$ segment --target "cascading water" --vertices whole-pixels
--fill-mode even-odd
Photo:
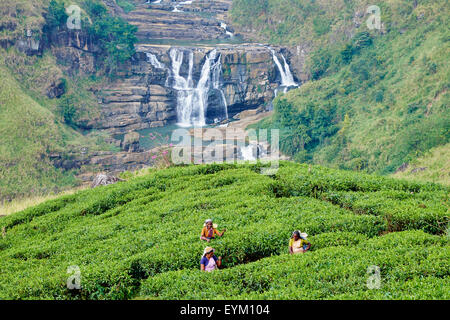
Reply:
[[[220,26],[230,38],[233,38],[234,36],[234,34],[228,30],[228,27],[226,23],[222,22],[221,22]]]
[[[221,87],[220,78],[222,74],[221,54],[219,56],[216,63],[212,66],[212,80],[213,88],[219,92],[221,96],[224,110],[224,113],[225,119],[228,119],[228,107],[225,95]]]
[[[180,71],[183,63],[184,55],[185,50],[181,50],[173,47],[169,52],[172,65],[171,71],[172,81],[172,88],[177,91],[177,110],[178,124],[181,126],[206,126],[206,114],[208,106],[208,95],[211,88],[220,91],[225,110],[224,115],[228,119],[227,105],[225,97],[220,87],[220,78],[222,70],[222,66],[220,61],[221,56],[217,57],[217,52],[215,49],[209,52],[206,56],[197,85],[195,87],[192,75],[193,69],[194,55],[192,51],[189,51],[189,66],[187,79],[180,75]]]
[[[179,2],[179,3],[175,5],[173,10],[171,11],[174,12],[185,12],[179,8],[185,5],[192,4],[192,2],[195,0],[189,0],[187,1]]]
[[[241,158],[246,161],[253,161],[257,159],[255,158],[253,153],[254,147],[253,145],[249,145],[245,147],[241,147],[240,150],[241,154]]]
[[[147,52],[146,54],[149,62],[152,66],[158,69],[164,69],[166,68],[164,64],[159,61],[158,59],[154,54]]]
[[[244,147],[240,147],[240,155],[243,160],[248,161],[253,161],[264,157],[265,153],[262,146],[259,144],[254,143],[250,143],[249,145]]]
[[[283,54],[280,55],[282,56],[284,63],[284,67],[281,63],[277,56],[275,51],[271,48],[268,49],[272,52],[273,59],[280,73],[281,77],[281,84],[280,86],[284,88],[284,92],[286,93],[290,87],[297,87],[299,86],[295,81],[291,72],[289,65],[286,60]]]

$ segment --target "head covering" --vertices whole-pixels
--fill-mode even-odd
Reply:
[[[207,219],[206,221],[205,219],[204,226],[205,228],[208,223],[212,223],[214,221],[211,219]],[[218,227],[218,225],[217,224],[213,224],[213,228],[217,229]]]
[[[207,256],[205,255],[209,253],[212,252],[210,251],[215,252],[215,249],[211,247],[206,247],[204,250],[203,256]]]
[[[299,230],[295,230],[292,234],[291,238],[295,237],[293,236],[296,235],[300,238],[302,239],[306,239],[308,236],[308,234],[300,231]]]

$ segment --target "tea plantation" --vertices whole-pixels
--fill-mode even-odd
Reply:
[[[4,231],[0,241],[0,299],[294,299],[450,299],[449,197],[450,188],[434,184],[423,184],[314,166],[282,162],[277,173],[272,176],[260,175],[261,164],[232,164],[176,167],[157,171],[110,186],[87,190],[53,200],[1,219],[0,226]],[[219,229],[228,228],[224,236],[211,242],[217,254],[223,256],[224,269],[211,273],[199,272],[199,261],[206,243],[199,240],[203,220],[213,218]],[[294,228],[307,232],[312,243],[312,250],[302,255],[291,256],[287,254],[287,243]],[[67,285],[69,266],[78,266],[81,273],[81,290],[68,290]],[[379,267],[380,275],[376,288],[369,286],[374,276],[366,271],[373,266]]]

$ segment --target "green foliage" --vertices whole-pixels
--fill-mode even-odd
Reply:
[[[61,27],[67,22],[68,16],[66,12],[65,5],[63,1],[51,0],[48,7],[46,12],[44,13],[44,17],[46,22],[43,28],[43,33],[50,33],[56,30]]]
[[[77,111],[73,101],[73,98],[69,96],[65,95],[60,99],[60,100],[58,108],[63,119],[63,120],[66,124],[71,125],[71,126],[75,124],[75,116]]]
[[[101,48],[100,59],[103,59],[106,70],[111,75],[116,73],[118,66],[131,58],[135,51],[134,45],[137,41],[135,34],[137,27],[130,25],[127,21],[120,17],[111,17],[108,13],[106,8],[101,3],[95,2],[88,2],[87,11],[93,17],[93,21],[89,28],[88,33],[92,35],[96,40],[100,48]]]
[[[320,16],[313,19],[313,29],[315,33],[319,36],[323,35],[329,32],[331,27],[331,23],[322,17]]]
[[[344,63],[348,63],[352,60],[353,54],[353,47],[350,43],[346,43],[348,44],[345,44],[341,52],[341,57]]]
[[[274,101],[275,116],[274,120],[278,128],[284,128],[281,132],[281,149],[289,154],[297,154],[303,151],[309,151],[313,149],[319,144],[324,142],[328,137],[332,136],[337,132],[338,128],[334,122],[336,111],[334,107],[329,103],[319,107],[315,106],[313,103],[308,103],[297,109],[287,100],[281,97]]]
[[[280,144],[282,151],[296,161],[320,164],[343,169],[359,170],[388,174],[395,172],[401,165],[425,154],[429,149],[448,143],[450,117],[448,110],[449,51],[447,19],[448,5],[446,1],[424,1],[413,5],[408,1],[380,1],[383,30],[368,30],[366,26],[367,15],[358,17],[357,12],[365,12],[368,2],[357,0],[318,1],[296,0],[269,0],[256,2],[262,9],[254,12],[244,1],[235,1],[232,12],[235,28],[252,31],[248,36],[274,44],[302,45],[308,53],[305,65],[301,66],[313,80],[275,100],[275,116],[256,127],[281,129],[282,134]],[[320,121],[317,114],[310,112],[305,118],[305,110],[325,109],[326,121]],[[344,123],[345,114],[349,116],[349,123]],[[311,128],[312,121],[319,127]]]
[[[82,14],[82,30],[88,34],[100,47],[98,61],[103,61],[106,70],[108,74],[113,75],[116,73],[118,67],[130,58],[135,52],[134,45],[137,41],[135,34],[138,28],[131,25],[121,17],[111,16],[103,3],[97,0],[83,1],[82,6],[86,9],[87,17]],[[44,33],[48,35],[64,26],[68,17],[65,8],[65,2],[58,0],[52,0],[44,16],[46,23],[43,29]],[[126,1],[121,1],[120,4],[128,10],[132,9],[132,4]]]
[[[38,195],[42,193],[49,193],[76,183],[71,173],[61,171],[54,168],[48,157],[49,152],[57,150],[61,147],[63,138],[63,131],[59,125],[57,120],[53,114],[29,96],[6,68],[0,66],[0,76],[2,80],[0,84],[0,100],[2,104],[0,108],[0,201],[31,194]]]
[[[301,255],[270,257],[257,262],[208,274],[191,270],[183,270],[162,274],[147,280],[143,284],[140,292],[141,296],[153,299],[251,299],[264,300],[268,299],[295,300],[326,299],[439,299],[444,300],[450,297],[448,289],[450,284],[449,278],[448,261],[450,254],[448,247],[443,239],[431,236],[419,231],[391,234],[378,238],[359,242],[350,247],[345,246],[331,247]],[[369,289],[367,285],[371,275],[367,273],[370,266],[379,266],[380,272],[380,289]],[[211,282],[215,285],[203,285]]]
[[[252,165],[221,164],[180,167],[153,171],[148,175],[112,185],[65,196],[1,219],[0,228],[5,228],[6,236],[0,239],[0,269],[9,271],[0,275],[0,299],[127,299],[139,296],[157,298],[254,298],[268,296],[278,299],[292,299],[298,296],[284,282],[298,279],[311,294],[310,298],[336,298],[343,294],[353,294],[359,298],[373,298],[361,282],[369,265],[379,265],[389,286],[398,287],[397,298],[410,296],[409,288],[401,288],[401,280],[407,278],[413,281],[420,272],[428,275],[417,287],[416,297],[428,297],[431,284],[442,281],[449,271],[442,266],[449,252],[444,249],[444,237],[430,235],[423,232],[440,233],[422,221],[435,225],[442,218],[443,208],[440,197],[449,190],[435,184],[416,184],[392,179],[341,171],[282,162],[279,172],[273,177],[259,175],[260,164]],[[198,271],[201,253],[206,245],[198,237],[205,218],[213,218],[220,228],[227,228],[225,236],[210,243],[224,259],[226,269],[207,275]],[[302,256],[290,257],[285,255],[290,234],[295,228],[307,232],[312,245],[311,251]],[[66,288],[67,266],[80,266],[82,290],[71,291]],[[391,230],[386,215],[390,212],[408,223],[398,224],[396,231],[421,229],[413,232],[379,236]],[[217,285],[207,291],[197,289],[204,284],[205,277],[213,277]],[[421,259],[422,263],[400,273],[400,266],[410,263],[410,259]],[[424,203],[429,210],[412,212],[414,204]],[[336,287],[335,276],[344,273],[344,282]],[[299,278],[296,264],[309,271]],[[306,279],[312,275],[322,278],[320,282]],[[375,202],[386,202],[385,206],[377,207]]]
[[[327,71],[330,65],[331,55],[329,51],[325,49],[318,49],[311,57],[310,70],[311,76],[313,80],[317,80],[321,78]]]
[[[131,2],[124,0],[117,0],[116,2],[127,14],[135,9],[135,5]]]

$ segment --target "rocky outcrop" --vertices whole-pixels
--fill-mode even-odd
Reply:
[[[117,183],[118,182],[123,180],[111,175],[102,174],[98,174],[94,179],[91,185],[91,188],[95,188],[100,186],[104,186]]]
[[[296,46],[287,48],[278,48],[286,57],[290,62],[290,66],[293,72],[298,78],[299,82],[303,83],[309,81],[311,77],[307,70],[306,63],[307,58],[312,49],[312,46],[306,43],[303,43]]]
[[[95,54],[99,49],[92,37],[84,32],[75,30],[65,30],[63,31],[54,33],[49,36],[48,40],[51,50],[62,70],[69,75],[76,75],[74,74],[86,75],[95,73],[96,67]]]
[[[112,84],[104,88],[99,94],[99,99],[101,103],[101,111],[102,115],[99,121],[92,125],[97,128],[107,130],[112,133],[118,134],[133,131],[140,130],[151,127],[160,127],[172,122],[176,122],[175,101],[175,93],[169,88],[164,88],[165,78],[167,75],[165,71],[155,70],[144,60],[140,60],[134,69],[134,74],[130,77]],[[140,66],[141,63],[146,66]]]
[[[46,93],[47,97],[51,99],[56,98],[60,98],[66,91],[66,82],[62,79],[54,79],[46,89]]]
[[[154,165],[155,159],[151,158],[155,155],[152,151],[136,152],[132,152],[94,151],[85,150],[82,152],[72,153],[63,155],[59,154],[53,154],[49,156],[55,167],[67,170],[78,170],[78,177],[84,182],[92,183],[98,172],[106,172],[112,175],[117,175],[122,172],[127,171],[132,171],[152,166]]]
[[[180,41],[185,40],[198,40],[203,41],[208,40],[229,38],[220,25],[220,20],[225,18],[226,12],[230,9],[232,0],[201,1],[197,0],[189,4],[183,4],[184,1],[163,1],[157,4],[143,4],[139,6],[132,12],[123,16],[131,23],[139,28],[137,35],[140,40],[144,42],[166,39],[176,40]]]
[[[277,75],[271,52],[266,48],[260,46],[250,45],[235,45],[217,49],[222,55],[223,81],[224,93],[227,101],[229,114],[233,115],[247,109],[253,109],[270,102],[274,96],[274,91],[277,87],[276,79]]]
[[[41,40],[33,38],[32,39],[31,34],[29,37],[18,39],[15,45],[18,50],[28,55],[42,55],[43,50],[43,46]]]
[[[125,135],[122,142],[121,141],[121,146],[123,151],[132,152],[139,152],[140,150],[140,145],[139,141],[140,137],[139,133],[135,132],[130,132]]]
[[[96,128],[103,129],[115,134],[125,133],[152,127],[158,127],[177,122],[177,90],[172,89],[168,80],[172,76],[170,52],[174,47],[168,46],[146,45],[139,45],[132,63],[126,72],[129,76],[106,87],[98,94],[101,102],[102,115],[99,121],[92,125]],[[271,102],[274,96],[274,92],[279,83],[279,76],[270,50],[262,46],[256,45],[222,45],[215,47],[185,47],[178,50],[192,51],[194,56],[193,69],[193,80],[196,84],[199,80],[206,55],[212,50],[216,49],[222,66],[221,75],[221,89],[226,101],[229,117],[248,109],[255,109]],[[217,90],[210,90],[206,117],[210,123],[222,112],[222,93]],[[179,73],[187,78],[187,70],[189,65],[188,56],[186,53]],[[157,58],[162,68],[155,67],[148,58],[150,53]]]

